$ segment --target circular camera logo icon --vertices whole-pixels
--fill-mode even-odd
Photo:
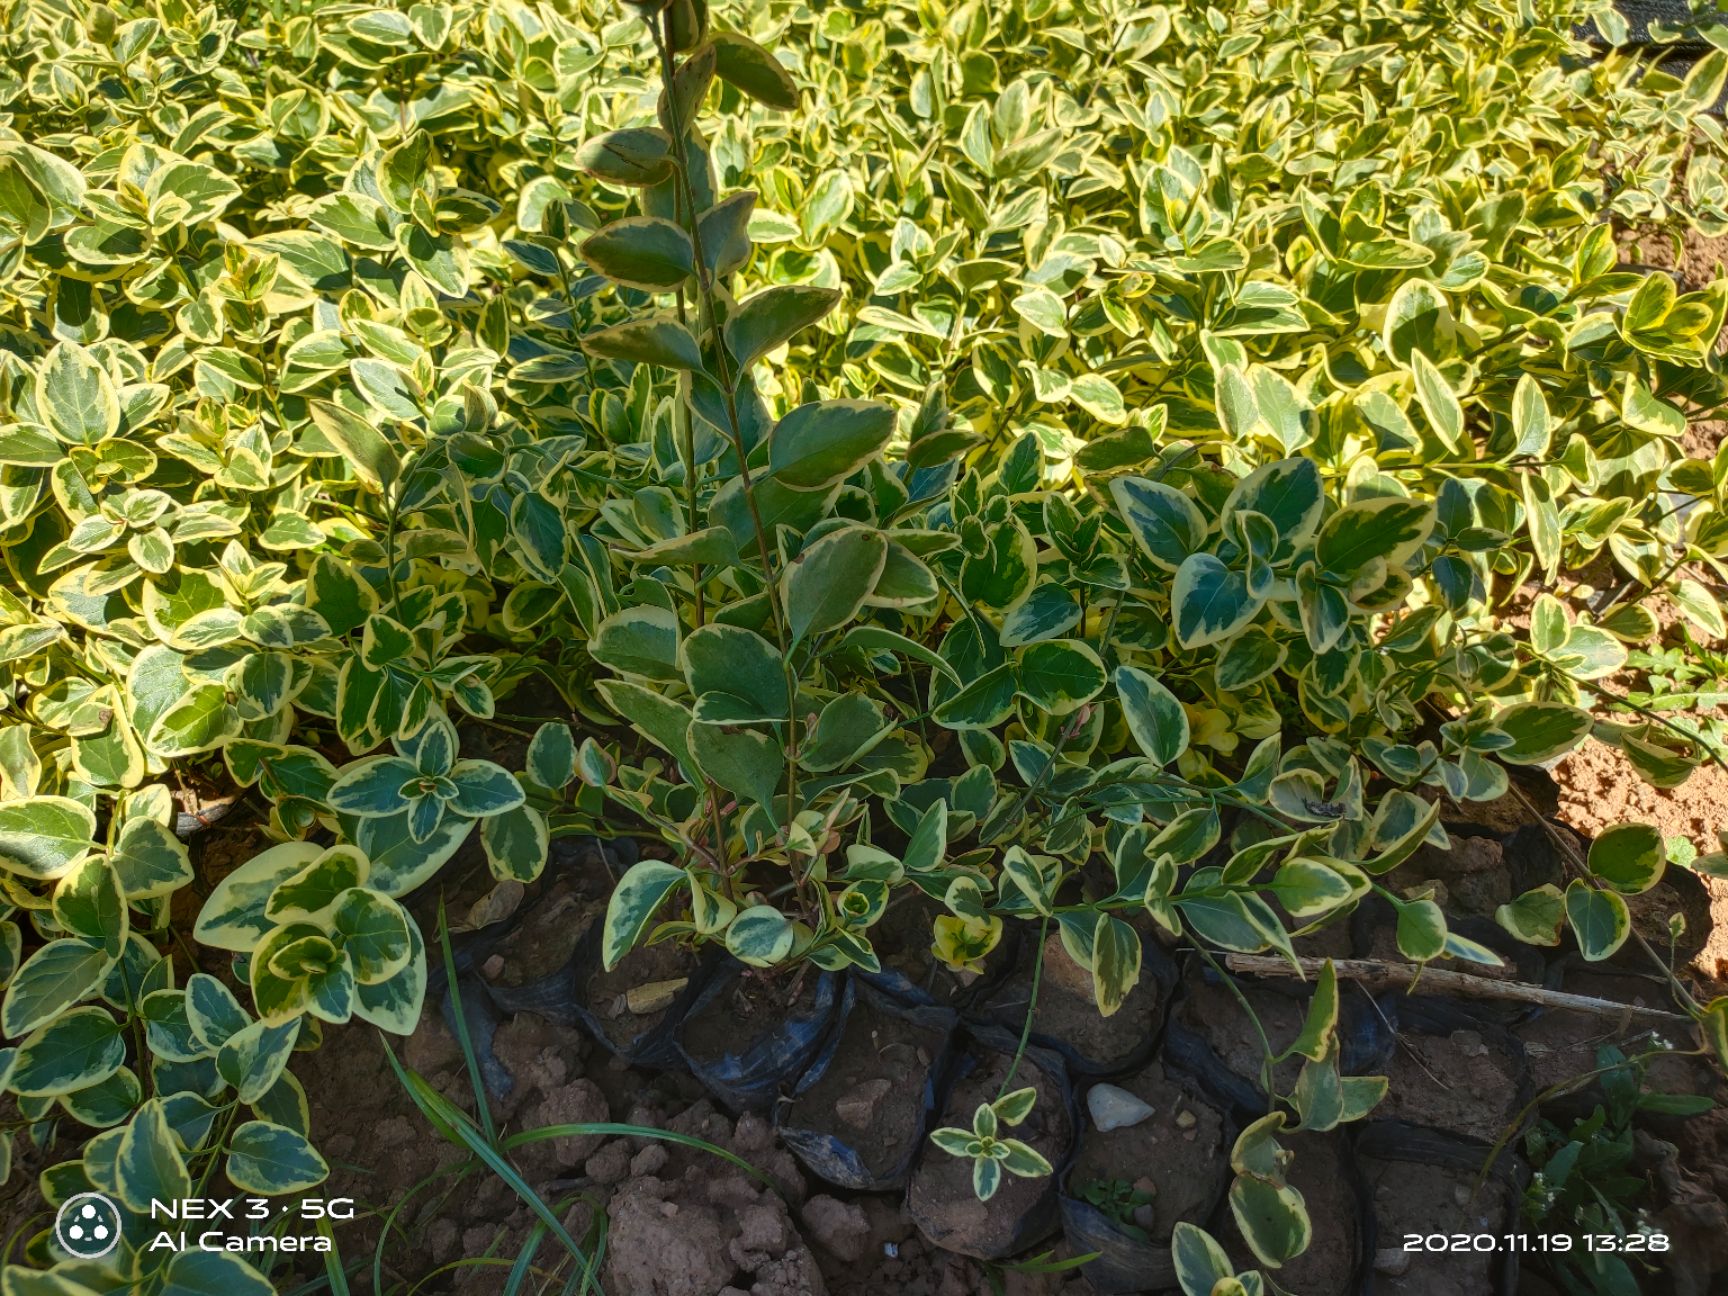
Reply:
[[[68,1199],[61,1207],[56,1217],[55,1232],[61,1247],[73,1258],[91,1260],[104,1256],[118,1244],[121,1228],[121,1216],[113,1200],[98,1192],[85,1192]]]

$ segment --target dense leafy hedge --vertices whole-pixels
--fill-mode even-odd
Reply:
[[[628,873],[606,919],[609,960],[647,936],[721,941],[747,963],[871,967],[870,925],[905,886],[940,900],[936,949],[955,964],[982,959],[1016,916],[1054,921],[1110,1012],[1139,974],[1138,913],[1214,948],[1276,950],[1375,891],[1394,903],[1408,956],[1493,959],[1387,876],[1437,829],[1437,796],[1496,798],[1511,764],[1543,762],[1577,745],[1631,645],[1659,636],[1649,597],[1663,591],[1700,636],[1720,636],[1728,455],[1685,457],[1687,420],[1725,400],[1712,359],[1728,296],[1618,266],[1614,227],[1728,224],[1715,121],[1728,54],[1711,52],[1682,81],[1578,42],[1571,6],[1240,5],[1236,8],[926,5],[855,11],[762,3],[714,19],[682,0],[648,29],[627,12],[512,5],[52,5],[13,6],[0,97],[0,533],[7,565],[0,748],[7,1084],[35,1138],[68,1119],[99,1132],[43,1180],[50,1203],[95,1185],[134,1209],[185,1191],[216,1160],[248,1192],[292,1192],[323,1175],[288,1053],[322,1021],[412,1030],[426,986],[424,939],[403,905],[476,832],[499,877],[535,878],[554,834],[633,830],[672,848]],[[190,776],[254,788],[277,841],[209,892],[194,936],[234,955],[252,1003],[170,953],[170,898],[193,881],[174,792]],[[1519,898],[1501,917],[1518,936],[1607,956],[1628,937],[1624,894],[1649,888],[1664,864],[1654,830],[1629,825],[1599,842],[1587,876]],[[1678,782],[1704,751],[1682,727],[1625,713],[1596,729],[1656,783]],[[519,771],[462,755],[463,735],[551,688],[574,723],[538,727]],[[1295,1111],[1309,1125],[1350,1117],[1322,1030]],[[127,1240],[119,1262],[150,1291],[192,1276]],[[1593,599],[1574,575],[1602,558],[1618,592]],[[1096,857],[1110,880],[1081,892],[1073,876]]]

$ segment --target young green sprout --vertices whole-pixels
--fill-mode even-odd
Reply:
[[[1021,1177],[1034,1178],[1052,1174],[1052,1166],[1042,1154],[1022,1140],[999,1136],[1001,1125],[1018,1126],[1031,1113],[1036,1101],[1036,1089],[1026,1087],[1001,1096],[991,1103],[980,1104],[976,1110],[971,1130],[954,1127],[939,1128],[931,1134],[932,1141],[943,1151],[953,1156],[972,1159],[974,1191],[979,1201],[989,1201],[1001,1185],[1003,1171]]]

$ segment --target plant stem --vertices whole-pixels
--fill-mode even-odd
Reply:
[[[675,182],[682,187],[681,201],[691,240],[703,326],[715,333],[714,355],[720,371],[718,378],[728,423],[726,433],[737,458],[742,489],[755,531],[766,590],[784,668],[787,702],[787,785],[785,826],[789,830],[796,812],[798,738],[797,715],[797,676],[792,660],[788,626],[770,552],[769,540],[755,493],[737,411],[730,361],[717,322],[717,315],[689,175],[684,126],[678,110],[675,76],[677,70],[672,47],[672,19],[670,6],[661,14],[661,27],[648,23],[660,56],[669,123],[674,140],[672,158]]]
[[[1008,1093],[1028,1044],[1040,989],[1044,962],[1044,954],[1050,918],[1046,915],[1040,923],[1038,946],[1026,1014],[1018,1044],[1009,1069],[997,1094],[997,1101]]]

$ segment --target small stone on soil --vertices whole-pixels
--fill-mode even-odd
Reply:
[[[1487,1056],[1489,1049],[1478,1032],[1465,1030],[1454,1031],[1451,1037],[1452,1041],[1465,1056],[1472,1057]]]
[[[494,954],[483,962],[481,969],[481,974],[487,981],[496,981],[503,971],[506,964],[502,955]]]
[[[866,1129],[871,1124],[876,1106],[887,1095],[893,1084],[888,1078],[878,1078],[863,1083],[835,1102],[835,1112],[838,1119],[853,1128]]]
[[[1378,1272],[1392,1276],[1398,1276],[1407,1272],[1411,1263],[1411,1253],[1401,1248],[1383,1248],[1376,1251],[1374,1269]]]
[[[1197,1124],[1197,1118],[1193,1112],[1185,1109],[1176,1116],[1175,1123],[1179,1129],[1190,1130]]]
[[[644,1016],[663,1011],[670,1006],[688,983],[687,977],[670,980],[647,983],[629,988],[624,997],[627,1010],[635,1015]]]
[[[1091,1087],[1087,1094],[1087,1107],[1094,1125],[1101,1133],[1134,1126],[1154,1115],[1154,1108],[1132,1093],[1115,1085],[1100,1083]]]
[[[628,1177],[630,1167],[630,1151],[626,1142],[614,1141],[606,1145],[587,1160],[584,1166],[584,1174],[598,1185],[609,1185],[617,1183]]]
[[[851,1262],[861,1259],[871,1238],[871,1226],[865,1210],[857,1203],[842,1202],[832,1197],[820,1194],[810,1198],[803,1206],[800,1215],[809,1237],[841,1260]]]

